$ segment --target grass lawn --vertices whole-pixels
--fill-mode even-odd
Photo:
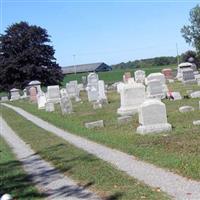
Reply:
[[[63,172],[70,176],[75,180],[86,187],[88,187],[96,192],[103,197],[108,200],[117,200],[121,199],[128,200],[137,200],[142,199],[155,200],[159,200],[170,199],[158,189],[153,189],[140,183],[122,172],[116,169],[109,164],[84,151],[74,147],[62,139],[38,127],[29,121],[25,119],[10,109],[3,106],[1,111],[4,118],[16,133],[27,143],[39,154],[46,160],[51,162],[59,169]]]
[[[11,104],[18,106],[35,115],[61,128],[69,131],[73,133],[90,139],[97,142],[122,151],[135,156],[141,159],[170,170],[183,176],[198,180],[200,180],[200,127],[192,125],[192,121],[200,119],[200,110],[198,110],[199,102],[200,99],[184,99],[180,101],[174,101],[164,100],[167,108],[168,121],[172,124],[173,130],[167,134],[160,134],[142,135],[136,134],[136,129],[139,124],[137,115],[135,115],[130,123],[122,125],[117,125],[117,109],[120,103],[119,96],[115,91],[110,91],[108,94],[109,104],[98,110],[93,110],[92,105],[87,100],[86,93],[81,93],[81,97],[83,101],[83,104],[73,102],[74,112],[73,114],[66,116],[62,116],[58,105],[56,111],[50,114],[42,110],[38,110],[36,105],[26,101],[16,101]],[[191,85],[183,86],[180,82],[169,84],[169,87],[175,91],[180,91],[182,95],[185,95],[187,90],[191,89],[196,90],[200,90],[200,87],[196,85]],[[84,123],[90,121],[101,120],[102,118],[105,122],[105,127],[99,129],[89,130],[84,127]],[[179,113],[178,108],[184,105],[190,105],[195,107],[195,111],[190,113]]]
[[[172,65],[168,66],[159,66],[143,68],[121,69],[117,69],[112,71],[106,72],[100,72],[98,73],[99,77],[100,80],[104,80],[107,84],[110,84],[119,81],[121,81],[123,76],[124,72],[130,71],[132,73],[132,77],[134,75],[134,71],[138,70],[139,69],[144,70],[146,73],[147,76],[148,74],[160,71],[164,68],[171,68],[173,69],[177,66]],[[65,75],[62,85],[64,85],[65,86],[67,82],[74,80],[77,80],[80,84],[81,82],[82,76],[86,76],[90,73],[80,73],[76,74],[73,74]]]
[[[42,199],[42,196],[37,190],[30,182],[28,179],[28,177],[23,170],[21,164],[15,157],[10,148],[6,143],[2,137],[0,137],[0,196],[3,194],[7,193],[11,194],[14,199],[19,199],[17,200],[23,199],[25,200],[30,199],[28,200],[35,199]]]

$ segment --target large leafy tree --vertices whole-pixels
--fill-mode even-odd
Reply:
[[[48,35],[46,30],[38,26],[30,25],[26,22],[21,22],[12,25],[8,27],[4,34],[0,38],[0,90],[7,90],[14,87],[21,88],[25,86],[32,80],[37,80],[41,81],[43,85],[59,84],[63,77],[62,73],[61,68],[56,62],[54,55],[55,52],[53,48],[49,43],[51,42]]]
[[[190,21],[190,25],[184,26],[181,30],[182,34],[185,39],[187,43],[192,44],[196,49],[198,56],[200,53],[200,7],[198,4],[197,6],[193,8],[190,12],[189,21]]]

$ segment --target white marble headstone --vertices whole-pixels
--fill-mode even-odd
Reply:
[[[145,71],[141,70],[138,70],[134,72],[135,80],[137,83],[144,83],[145,81],[145,76],[146,78],[145,73]]]
[[[63,115],[72,113],[73,109],[71,101],[69,97],[65,96],[64,95],[61,99],[60,106],[61,107],[61,111]]]
[[[99,97],[100,98],[98,98],[100,102],[107,102],[107,97],[105,93],[105,85],[103,80],[99,80],[98,83]]]
[[[89,101],[97,101],[99,97],[99,92],[98,83],[99,79],[97,74],[95,73],[90,73],[87,78],[87,82],[88,82],[86,90],[87,90],[88,98]]]
[[[47,102],[45,105],[45,109],[47,112],[51,112],[55,111],[54,103],[51,102]]]
[[[172,96],[173,96],[174,100],[182,100],[182,96],[181,96],[180,92],[171,92]]]
[[[118,91],[120,94],[120,103],[121,103],[120,107],[117,111],[118,114],[123,115],[132,115],[138,112],[138,107],[144,102],[145,98],[145,87],[143,84],[139,83],[131,84],[133,83],[120,83],[118,86]]]
[[[166,107],[165,104],[160,101],[161,100],[153,99],[149,99],[151,100],[147,100],[140,106],[139,111],[139,121],[140,125],[137,129],[137,132],[141,134],[151,133],[155,133],[169,131],[173,128],[171,126],[167,121]]]
[[[152,73],[148,75],[146,79],[146,83],[147,85],[149,81],[156,80],[160,81],[161,84],[166,84],[166,79],[164,75],[165,74],[159,73]]]
[[[147,90],[147,97],[150,98],[157,98],[161,99],[165,98],[166,94],[167,90],[166,92],[167,89],[165,84],[161,84],[161,82],[159,80],[155,79],[154,80],[148,81]]]
[[[76,80],[74,81],[70,81],[70,82],[66,84],[66,90],[70,98],[79,98],[79,95],[80,91],[78,86],[78,82]]]
[[[20,98],[19,89],[14,88],[10,90],[11,100],[10,98],[11,101],[15,100],[19,100]]]
[[[193,70],[191,69],[185,69],[183,70],[182,71],[182,83],[186,84],[189,83],[196,83],[196,82]]]
[[[60,93],[59,86],[57,85],[53,85],[55,86],[48,86],[47,89],[47,95],[46,93],[47,102],[58,103],[60,102]]]
[[[38,109],[45,109],[45,105],[47,101],[46,98],[45,94],[41,94],[41,93],[37,95],[37,97]]]

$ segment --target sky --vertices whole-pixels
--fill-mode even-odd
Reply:
[[[6,28],[16,22],[25,21],[32,25],[37,25],[47,29],[48,33],[51,37],[51,44],[54,48],[57,61],[61,66],[65,66],[79,64],[83,64],[95,62],[104,62],[110,65],[130,61],[137,59],[149,58],[159,56],[173,56],[177,55],[176,44],[177,44],[179,54],[193,48],[187,44],[182,36],[180,31],[183,26],[189,24],[189,13],[192,8],[196,6],[199,1],[173,0],[168,1],[160,0],[143,0],[139,1],[131,0],[73,0],[1,0],[1,5],[0,14],[1,18],[0,23],[1,33],[4,33]]]

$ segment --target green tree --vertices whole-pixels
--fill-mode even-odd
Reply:
[[[191,44],[192,45],[196,48],[197,53],[200,54],[200,7],[198,4],[197,6],[193,8],[190,12],[189,17],[190,25],[184,26],[183,27],[181,30],[181,32],[187,43]]]
[[[1,35],[0,40],[0,89],[3,90],[8,90],[13,87],[22,88],[28,84],[31,80],[37,80],[41,81],[43,85],[48,85],[59,84],[63,77],[62,73],[61,68],[56,62],[54,55],[55,52],[53,48],[49,43],[51,42],[48,35],[46,30],[38,26],[30,25],[26,22],[21,22],[12,25],[7,28],[5,34]]]

